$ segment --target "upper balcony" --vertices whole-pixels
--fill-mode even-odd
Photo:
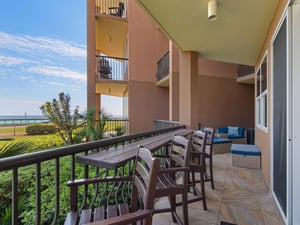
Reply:
[[[126,58],[111,57],[100,55],[96,55],[95,60],[96,58],[96,92],[99,93],[108,95],[112,96],[123,97],[126,95],[128,84],[128,59]]]
[[[126,56],[126,51],[125,53],[128,32],[127,11],[127,1],[121,0],[120,1],[114,0],[95,0],[95,47],[96,52],[101,52],[101,54],[117,57],[122,57]]]
[[[170,54],[168,50],[159,60],[157,63],[157,72],[156,76],[157,78],[157,86],[162,87],[169,87],[170,64],[169,63]],[[250,84],[254,84],[255,82],[255,70],[254,66],[251,66],[239,64],[237,72],[238,74],[237,82],[239,83]]]
[[[156,73],[157,81],[157,86],[164,87],[169,87],[169,71],[170,64],[169,66],[169,61],[170,55],[168,50],[159,60],[157,63],[157,75]]]
[[[240,65],[238,67],[238,75],[237,82],[239,83],[250,84],[254,84],[255,82],[255,70],[254,66]]]
[[[96,16],[106,16],[106,15],[115,17],[115,19],[119,18],[127,18],[127,1],[123,0],[95,0],[95,12]]]

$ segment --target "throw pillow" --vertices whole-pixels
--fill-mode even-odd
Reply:
[[[228,127],[228,136],[239,136],[239,127],[229,126]]]

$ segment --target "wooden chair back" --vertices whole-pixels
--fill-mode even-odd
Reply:
[[[204,153],[205,152],[205,148],[207,139],[207,132],[203,131],[199,130],[201,131],[196,130],[198,131],[194,131],[192,137],[192,151],[199,152],[201,153],[202,152]]]
[[[155,213],[167,212],[171,212],[172,216],[174,222],[181,224],[188,225],[188,209],[187,205],[188,201],[188,184],[189,168],[188,168],[190,156],[190,140],[182,136],[173,136],[172,142],[169,151],[169,167],[161,169],[158,179],[158,183],[156,193],[156,197],[169,197],[170,207],[164,208],[155,209]],[[176,195],[181,195],[182,203],[181,201],[182,209],[182,218],[178,215],[176,209],[179,204],[178,200],[176,199]],[[181,179],[177,179],[177,175],[181,175]]]
[[[204,131],[199,130],[201,131],[194,131],[192,137],[192,145],[190,167],[190,171],[192,180],[190,184],[192,187],[194,191],[194,195],[198,196],[192,200],[197,201],[201,200],[203,205],[203,210],[207,210],[205,191],[204,176],[206,169],[205,159],[206,159],[206,152],[207,133],[208,132]],[[199,173],[200,179],[196,181],[196,178],[195,173]],[[200,190],[196,187],[196,183],[200,183]]]
[[[206,143],[209,147],[210,145],[210,152],[206,151],[207,153],[212,154],[213,145],[215,130],[211,127],[206,127],[202,129],[207,133],[207,135]]]
[[[136,222],[143,221],[142,225],[152,225],[152,216],[154,212],[154,201],[155,197],[158,173],[160,169],[160,159],[152,157],[150,150],[140,146],[138,146],[135,162],[133,176],[123,176],[85,179],[69,181],[67,185],[71,187],[70,194],[70,210],[65,221],[64,225],[79,225],[83,224],[104,225],[120,225],[135,224]],[[98,206],[94,208],[82,209],[84,210],[78,209],[78,194],[80,185],[85,185],[86,187],[90,184],[100,184],[106,187],[113,184],[112,188],[107,188],[102,190],[103,192],[108,191],[109,193],[106,197],[110,198],[110,195],[121,194],[118,190],[122,189],[124,182],[132,182],[131,203],[130,205],[125,202],[115,202],[116,204],[112,204],[108,200],[105,206]]]
[[[171,147],[169,154],[169,156],[173,165],[170,166],[172,167],[176,166],[187,167],[189,164],[190,150],[191,148],[189,139],[184,138],[186,137],[176,135],[178,136],[176,136],[173,137]]]
[[[215,130],[213,128],[209,127],[206,127],[202,129],[207,132],[207,145],[205,150],[206,152],[205,158],[208,159],[209,165],[209,172],[208,174],[206,170],[205,172],[205,181],[210,181],[212,189],[215,189],[214,183],[213,170],[213,150],[214,134]]]
[[[136,158],[135,163],[133,178],[133,187],[131,200],[136,199],[136,195],[141,199],[142,207],[145,209],[153,209],[155,196],[155,191],[156,189],[158,172],[160,167],[160,162],[159,158],[154,158],[149,150],[142,146],[139,146],[138,149]],[[137,202],[132,202],[132,207],[135,211],[137,208]]]

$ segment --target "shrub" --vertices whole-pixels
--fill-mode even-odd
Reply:
[[[34,125],[30,125],[26,127],[26,131],[27,135],[31,135],[48,134],[52,134],[56,133],[56,129],[55,125],[51,124],[38,124]]]

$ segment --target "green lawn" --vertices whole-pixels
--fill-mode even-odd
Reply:
[[[14,126],[16,127],[11,126],[7,126],[5,127],[0,127],[0,135],[3,136],[14,136],[14,134],[20,135],[21,134],[25,134],[26,132],[25,130],[25,126]]]

